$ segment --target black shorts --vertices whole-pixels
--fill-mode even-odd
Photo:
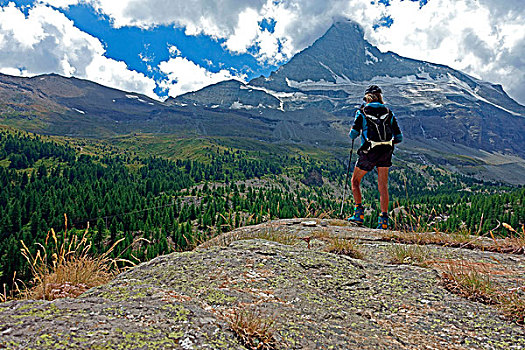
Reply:
[[[387,145],[381,145],[371,149],[365,154],[360,148],[357,152],[359,156],[356,166],[357,167],[367,172],[373,170],[374,167],[389,167],[393,165],[391,160],[394,148]]]

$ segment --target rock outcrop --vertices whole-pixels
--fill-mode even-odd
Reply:
[[[320,226],[304,226],[297,220],[282,220],[256,226],[240,228],[193,251],[162,256],[127,271],[108,284],[88,291],[76,299],[61,299],[53,301],[12,301],[0,305],[0,348],[15,349],[232,349],[256,348],[299,349],[525,349],[525,327],[506,318],[496,307],[469,300],[446,290],[438,268],[390,264],[389,251],[398,244],[385,241],[378,231],[346,226],[341,221],[329,221]],[[504,273],[493,273],[499,284],[513,288],[524,281],[525,257],[457,248],[429,246],[426,251],[433,260],[467,260]],[[364,259],[356,259],[323,251],[326,241],[334,237],[358,239]],[[266,326],[270,340],[266,343],[254,336],[251,345],[235,330],[232,320]]]

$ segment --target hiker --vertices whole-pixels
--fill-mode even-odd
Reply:
[[[353,140],[361,135],[361,146],[357,152],[359,157],[354,169],[351,181],[353,196],[355,204],[354,215],[347,220],[362,225],[364,221],[364,208],[362,204],[362,196],[360,187],[361,181],[365,174],[376,167],[378,174],[378,187],[380,195],[380,205],[381,213],[378,220],[378,229],[389,229],[388,206],[389,201],[388,186],[388,173],[395,144],[400,143],[403,138],[394,114],[384,105],[381,89],[374,84],[365,89],[364,102],[356,113],[354,123],[348,136]]]

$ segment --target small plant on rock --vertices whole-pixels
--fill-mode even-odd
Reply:
[[[408,264],[415,265],[423,267],[427,267],[429,265],[430,255],[428,249],[419,246],[409,245],[394,245],[387,250],[390,256],[390,263],[397,264]]]
[[[364,255],[355,239],[346,239],[335,237],[330,239],[325,247],[325,251],[336,254],[349,256],[356,259],[363,259]]]
[[[437,267],[443,267],[442,278],[446,289],[454,293],[461,295],[467,299],[493,305],[500,309],[508,318],[520,324],[525,324],[525,300],[521,291],[523,287],[516,288],[509,291],[504,291],[502,287],[491,280],[489,273],[484,273],[474,266],[464,262],[457,264],[448,263]]]
[[[91,248],[91,243],[88,237],[89,224],[82,236],[67,231],[67,216],[65,216],[65,229],[62,235],[58,237],[52,228],[46,238],[44,244],[37,243],[38,248],[34,255],[22,240],[21,253],[28,262],[32,276],[31,287],[26,288],[22,293],[22,298],[52,300],[67,297],[76,297],[93,287],[104,284],[110,281],[118,271],[117,262],[126,262],[134,266],[133,262],[121,259],[113,259],[109,257],[113,250],[123,239],[117,240],[106,252],[99,256],[92,256],[89,252]]]
[[[507,294],[500,297],[500,307],[505,315],[511,319],[515,320],[518,324],[525,325],[525,300],[522,295],[520,296],[516,291],[511,293]]]
[[[259,312],[248,310],[233,309],[233,312],[226,317],[232,331],[236,334],[243,346],[249,349],[258,350],[271,350],[276,349],[276,342],[273,329],[274,321],[267,318],[262,317]]]
[[[497,303],[496,288],[489,275],[481,272],[473,266],[461,262],[457,264],[448,263],[442,273],[442,277],[446,288],[450,291],[461,295],[470,300],[482,302],[488,304],[493,304]]]

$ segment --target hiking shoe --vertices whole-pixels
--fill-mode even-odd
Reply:
[[[389,217],[387,216],[380,215],[378,219],[378,224],[377,229],[388,230],[389,228]]]
[[[364,207],[360,205],[359,206],[355,206],[354,211],[354,215],[348,218],[347,220],[356,224],[361,225],[364,223]]]

